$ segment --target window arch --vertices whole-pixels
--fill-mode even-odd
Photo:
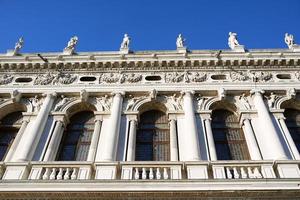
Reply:
[[[295,109],[287,108],[284,112],[284,117],[285,115],[286,119],[285,121],[289,131],[299,152],[300,152],[300,111]]]
[[[248,150],[243,132],[240,127],[238,118],[235,114],[227,110],[221,109],[212,111],[212,125],[213,135],[217,153],[218,160],[246,160],[250,159]]]
[[[169,128],[167,116],[165,113],[157,110],[151,110],[143,113],[140,117],[140,121],[138,127],[136,139],[136,161],[166,161],[170,160],[170,141]]]
[[[23,116],[21,111],[17,111],[9,114],[2,118],[0,128],[0,160],[4,160],[5,157],[8,152],[10,147],[14,140],[21,126],[22,122]]]
[[[94,119],[95,119],[93,111],[83,111],[78,113],[77,113],[71,117],[70,122],[64,132],[60,146],[58,155],[56,160],[65,161],[83,161],[87,160],[88,153],[94,128]]]

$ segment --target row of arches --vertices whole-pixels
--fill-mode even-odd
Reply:
[[[166,161],[170,160],[170,133],[168,117],[166,112],[161,110],[159,106],[153,106],[153,109],[143,110],[140,117],[137,129],[136,140],[135,160],[140,161]],[[216,146],[217,156],[218,160],[251,160],[244,134],[239,124],[239,119],[236,113],[222,108],[218,108],[212,111],[212,126],[214,141]],[[85,107],[79,112],[73,111],[70,122],[64,130],[57,154],[56,160],[61,161],[86,161],[95,125],[95,118],[94,111],[89,107]],[[16,111],[5,115],[1,120],[0,131],[0,159],[4,160],[21,126],[23,117],[22,111]],[[300,152],[300,111],[294,108],[286,108],[284,112],[287,126],[298,149]]]

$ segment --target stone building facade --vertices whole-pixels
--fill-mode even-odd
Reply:
[[[19,49],[0,55],[0,140],[1,166],[0,198],[21,199],[108,199],[144,199],[229,198],[300,198],[299,188],[300,180],[299,157],[300,141],[300,52],[296,49],[272,49],[246,50],[240,45],[230,50],[195,50],[189,51],[183,46],[178,46],[177,50],[169,51],[130,51],[126,45],[120,51],[76,53],[70,43],[63,53],[19,54]]]

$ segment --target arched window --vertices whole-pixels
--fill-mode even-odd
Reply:
[[[248,150],[242,129],[240,127],[238,118],[231,112],[227,110],[219,109],[221,110],[214,110],[212,114],[212,125],[213,135],[217,153],[218,160],[247,160],[250,158]]]
[[[8,152],[10,147],[14,140],[21,126],[23,117],[22,114],[22,112],[14,112],[7,115],[1,120],[0,131],[0,160],[4,160],[5,157]]]
[[[89,111],[84,111],[76,114],[71,117],[70,122],[64,132],[61,143],[59,151],[57,160],[64,161],[85,161],[87,158],[89,149],[94,128],[94,116],[93,112]]]
[[[300,111],[295,109],[291,109],[287,108],[284,112],[284,116],[286,117],[286,124],[298,150],[300,153]]]
[[[160,111],[156,110],[152,110],[143,113],[140,117],[140,121],[138,127],[136,139],[136,161],[166,161],[170,160],[170,141],[168,121],[166,114]]]

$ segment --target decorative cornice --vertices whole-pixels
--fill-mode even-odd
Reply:
[[[38,53],[45,59],[43,60],[36,54],[24,54],[16,56],[12,56],[0,55],[0,70],[20,70],[43,69],[47,70],[51,69],[55,70],[59,69],[70,70],[105,70],[105,68],[116,69],[146,69],[157,68],[161,69],[178,68],[187,68],[208,67],[206,68],[223,67],[242,68],[247,66],[254,67],[261,67],[292,66],[300,65],[300,52],[295,52],[288,50],[277,49],[267,50],[251,50],[247,52],[234,52],[226,50],[218,51],[190,51],[187,53],[183,54],[176,51],[146,51],[136,52],[124,55],[117,52],[97,52],[79,53],[75,55],[63,55],[60,53]]]

